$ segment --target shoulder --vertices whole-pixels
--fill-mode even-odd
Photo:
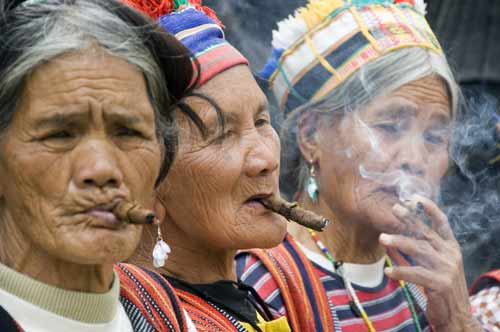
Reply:
[[[482,290],[483,289],[488,288],[492,286],[500,286],[500,269],[496,270],[493,270],[483,274],[478,277],[473,283],[470,290],[471,294],[475,294]]]
[[[272,309],[274,314],[281,316],[291,314],[291,311],[295,311],[296,303],[302,301],[305,296],[303,274],[308,268],[312,266],[300,249],[294,239],[289,234],[281,244],[271,249],[256,249],[239,252],[236,258],[237,273],[241,281],[253,287]]]
[[[488,331],[500,331],[500,288],[497,284],[483,289],[471,296],[470,301],[473,314],[480,322],[484,328]]]
[[[500,331],[500,270],[493,270],[482,275],[475,280],[471,288],[471,294],[470,301],[473,314],[481,323],[487,331]]]
[[[286,314],[293,331],[334,331],[334,326],[325,289],[315,267],[291,235],[287,235],[285,239],[279,246],[266,250],[254,250],[239,255],[240,276],[244,276],[246,280],[250,280],[257,291],[268,282],[266,278],[273,279],[274,284],[269,288],[276,289],[268,295],[276,301],[271,295],[279,299],[279,308],[281,315]],[[257,276],[253,276],[253,271],[259,271]]]
[[[253,250],[239,252],[236,257],[236,271],[239,279],[245,284],[253,287],[267,304],[275,316],[282,316],[286,315],[286,308],[282,296],[280,286],[275,273],[278,268],[265,259],[269,253],[261,249],[255,249]]]
[[[0,330],[3,332],[23,332],[23,331],[17,324],[7,311],[2,307],[0,305]]]
[[[173,288],[164,277],[157,273],[129,264],[117,264],[115,269],[120,279],[120,300],[133,325],[134,331],[143,331],[142,326],[147,325],[157,330],[175,332],[182,331],[187,331],[185,319],[179,300]]]

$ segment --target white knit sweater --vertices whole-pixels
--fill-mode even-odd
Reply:
[[[106,293],[100,294],[84,293],[60,289],[40,282],[19,273],[0,263],[0,304],[26,332],[132,332],[132,326],[119,300],[119,293],[120,289],[119,280],[116,275],[111,289]]]

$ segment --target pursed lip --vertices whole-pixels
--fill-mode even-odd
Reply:
[[[261,200],[267,198],[271,197],[274,194],[270,193],[261,193],[250,196],[244,203],[245,204],[258,204],[262,205]]]
[[[261,201],[263,199],[271,197],[273,194],[269,192],[263,192],[261,193],[255,194],[251,196],[246,200],[244,202],[242,206],[245,207],[252,209],[258,213],[264,213],[269,210],[265,207]]]
[[[93,217],[92,226],[98,227],[100,228],[117,229],[121,227],[122,223],[112,212],[115,207],[124,199],[120,198],[114,198],[111,202],[99,204],[97,204],[92,207],[85,209],[82,213]]]

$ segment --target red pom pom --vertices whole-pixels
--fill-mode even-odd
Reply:
[[[174,0],[120,0],[124,3],[144,13],[152,18],[156,20],[160,17],[164,15],[169,14],[173,12],[175,8]],[[202,12],[206,15],[211,18],[220,26],[224,28],[222,23],[217,16],[214,10],[206,6],[202,6],[202,0],[189,0],[189,3],[196,9]],[[183,9],[184,5],[177,9]]]
[[[395,5],[396,4],[403,3],[407,3],[413,6],[415,6],[415,1],[413,0],[394,0]]]
[[[173,0],[120,0],[130,6],[142,12],[147,15],[156,20],[160,17],[167,14],[171,13],[174,9]]]

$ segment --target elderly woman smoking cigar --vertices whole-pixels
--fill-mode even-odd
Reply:
[[[153,222],[154,217],[146,207],[151,207],[153,188],[159,174],[165,174],[173,157],[175,134],[170,106],[182,96],[194,74],[187,49],[140,14],[112,0],[39,0],[35,1],[1,1],[0,14],[0,319],[0,331],[54,332],[81,331],[109,332],[144,331],[180,331],[179,324],[169,322],[173,313],[146,309],[153,297],[139,283],[148,276],[136,268],[112,265],[129,258],[140,241],[142,224]],[[170,297],[156,290],[155,297],[168,303]]]
[[[160,240],[156,246],[147,235],[144,239],[147,260],[140,254],[135,261],[151,268],[150,253],[155,246],[155,264],[172,285],[196,327],[201,331],[265,331],[286,332],[290,331],[285,318],[274,319],[263,301],[246,286],[237,281],[234,258],[236,250],[258,247],[271,247],[280,243],[285,235],[287,222],[284,218],[265,207],[264,201],[272,200],[278,210],[284,208],[283,201],[277,199],[279,195],[278,179],[280,146],[277,134],[271,125],[267,101],[252,75],[246,59],[223,38],[223,33],[213,12],[199,5],[199,1],[171,1],[152,7],[140,0],[126,0],[126,2],[153,15],[163,27],[175,35],[192,50],[201,67],[200,79],[194,92],[179,105],[199,116],[206,129],[200,132],[185,115],[178,117],[180,140],[178,155],[166,179],[158,188],[158,200],[155,211],[163,222],[159,229],[172,249],[167,260],[160,255],[163,250],[170,251]],[[289,217],[301,217],[296,212]],[[288,207],[287,211],[301,211]],[[168,8],[178,9],[172,13]],[[154,235],[159,231],[154,227]]]
[[[281,245],[271,250],[258,250],[238,255],[238,272],[242,280],[253,285],[278,316],[285,314],[296,331],[477,331],[481,329],[470,313],[460,250],[444,215],[434,202],[441,178],[447,170],[449,137],[458,106],[459,92],[444,55],[424,17],[425,5],[422,1],[354,1],[320,0],[313,1],[279,24],[273,35],[273,57],[261,73],[268,79],[285,118],[282,133],[282,188],[304,207],[331,220],[331,225],[322,233],[317,234],[304,228],[292,227],[291,233]]]

